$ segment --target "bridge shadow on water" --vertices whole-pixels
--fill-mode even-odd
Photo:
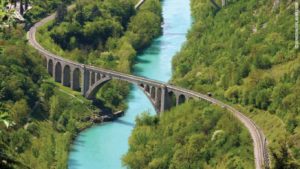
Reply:
[[[146,78],[146,76],[142,76],[143,72],[145,72],[145,70],[143,68],[139,67],[134,67],[134,75],[138,75],[137,76]]]
[[[70,151],[74,152],[78,152],[78,150],[74,147],[80,147],[84,146],[85,142],[85,141],[82,140],[84,139],[77,139],[73,141],[71,147],[70,146]],[[81,135],[81,137],[84,137],[84,135]]]
[[[135,61],[135,63],[146,63],[144,64],[150,63],[150,61],[142,58],[136,58]]]
[[[78,161],[79,160],[69,159],[68,162],[68,169],[76,169],[80,168],[81,165],[80,164]]]
[[[132,127],[132,128],[136,126],[134,125],[136,124],[129,122],[119,119],[118,119],[113,122],[117,123],[127,126]]]
[[[162,45],[160,40],[158,39],[160,38],[158,38],[154,40],[148,48],[146,46],[146,50],[145,48],[143,48],[140,50],[138,50],[138,55],[140,56],[144,56],[144,55],[149,53],[150,54],[156,54],[160,53],[161,47]],[[137,58],[139,58],[138,56]]]
[[[127,99],[127,102],[131,101],[136,98],[135,97],[131,92],[130,92],[126,99]],[[141,90],[137,85],[133,84],[131,84],[130,87],[130,91],[133,91],[136,87],[136,89]]]

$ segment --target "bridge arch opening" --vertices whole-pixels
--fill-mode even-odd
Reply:
[[[63,74],[63,85],[69,87],[71,86],[71,72],[70,67],[71,66],[67,65],[64,67]]]
[[[101,78],[101,74],[99,73],[97,73],[96,77],[97,75],[96,80],[97,81],[99,81]]]
[[[107,77],[106,78],[102,78],[94,84],[95,85],[90,86],[85,95],[88,99],[98,100],[101,101],[106,100],[107,96],[103,96],[100,94],[104,93],[100,91],[102,91],[108,90],[107,89],[112,87],[113,84],[109,81],[111,81],[111,78]],[[119,99],[112,99],[111,102],[112,104],[117,105],[119,104]]]
[[[48,66],[48,72],[52,77],[53,75],[53,63],[52,59],[49,59],[48,64],[47,68]]]
[[[157,105],[157,108],[160,109],[161,105],[161,97],[162,89],[160,88],[155,89],[157,90],[156,93],[157,96],[155,101]]]
[[[91,77],[91,87],[94,83],[95,85],[95,79],[96,81],[95,76],[95,72],[91,72],[90,76],[91,75],[90,79]]]
[[[81,89],[80,81],[81,79],[81,73],[79,69],[80,68],[76,68],[73,70],[72,77],[73,75],[72,80],[73,78],[72,83],[72,89],[78,91],[82,90]]]
[[[185,95],[183,95],[181,94],[178,99],[178,105],[179,105],[185,102],[186,100],[186,99]]]
[[[83,75],[84,80],[83,87],[83,91],[86,92],[91,86],[91,71],[89,70],[84,70],[84,77]]]
[[[151,87],[150,92],[151,97],[154,101],[155,97],[155,96],[156,90],[155,92],[156,88],[155,87]]]
[[[145,87],[145,93],[146,91],[149,95],[150,93],[150,87],[151,86],[147,85]]]
[[[142,88],[146,87],[143,85],[145,84],[143,84],[138,85]]]
[[[55,66],[55,81],[57,82],[61,82],[62,78],[62,67],[60,62],[57,62]]]
[[[170,91],[169,93],[168,91],[168,103],[167,101],[168,105],[167,103],[167,109],[171,109],[169,108],[176,106],[176,94],[175,96],[174,92]]]

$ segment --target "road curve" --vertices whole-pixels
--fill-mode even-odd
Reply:
[[[95,69],[107,72],[120,78],[125,77],[128,79],[132,79],[136,81],[146,81],[156,84],[160,86],[166,86],[171,89],[190,94],[200,99],[204,100],[228,110],[245,126],[250,133],[251,137],[253,141],[254,150],[255,166],[256,169],[262,169],[266,168],[266,169],[270,168],[269,161],[268,151],[266,139],[262,131],[252,120],[236,109],[229,105],[224,103],[221,101],[203,94],[176,86],[162,82],[141,77],[122,73],[110,70],[99,68],[93,66],[85,65],[69,60],[53,54],[42,47],[37,41],[35,36],[37,28],[54,19],[56,14],[52,14],[38,22],[33,26],[30,29],[27,33],[27,37],[29,44],[37,50],[43,56],[45,56],[71,64],[83,66],[91,69]],[[138,3],[143,3],[144,0],[142,0]],[[73,7],[75,6],[70,6],[69,9]]]

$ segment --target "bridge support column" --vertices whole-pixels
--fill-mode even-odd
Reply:
[[[89,89],[90,85],[90,73],[84,66],[83,71],[83,76],[82,80],[83,80],[82,84],[83,84],[82,94],[84,97]]]
[[[71,67],[70,72],[70,87],[73,91],[74,90],[73,77],[73,73],[74,71]]]
[[[159,89],[156,87],[155,88],[155,98],[154,99],[155,105],[158,105],[159,101],[158,99],[160,96],[159,92],[158,94]],[[160,108],[160,107],[159,106],[159,108]]]
[[[161,108],[161,88],[157,87],[154,87],[155,92],[154,101],[155,108],[158,113],[162,110],[160,110]]]
[[[93,72],[91,70],[89,73],[89,86],[90,88],[93,84],[94,83],[93,78]]]
[[[49,67],[50,61],[51,60],[47,58],[47,62],[46,69],[47,67],[47,71],[52,77],[52,75],[49,70],[50,70],[50,65]]]
[[[167,99],[166,94],[167,94],[167,90],[166,86],[163,86],[161,89],[161,94],[160,98],[161,96],[160,102],[161,100],[160,109],[160,113],[164,112],[166,109],[167,104],[167,100],[165,99]]]
[[[176,106],[180,105],[179,104],[179,94],[175,94],[176,98]]]

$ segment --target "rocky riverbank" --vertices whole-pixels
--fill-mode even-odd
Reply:
[[[105,122],[113,121],[120,117],[122,117],[124,115],[124,111],[122,110],[120,111],[119,111],[111,113],[106,113],[102,112],[98,113],[97,111],[97,113],[93,113],[92,115],[87,117],[83,119],[83,122],[90,122],[96,124],[100,123]]]

